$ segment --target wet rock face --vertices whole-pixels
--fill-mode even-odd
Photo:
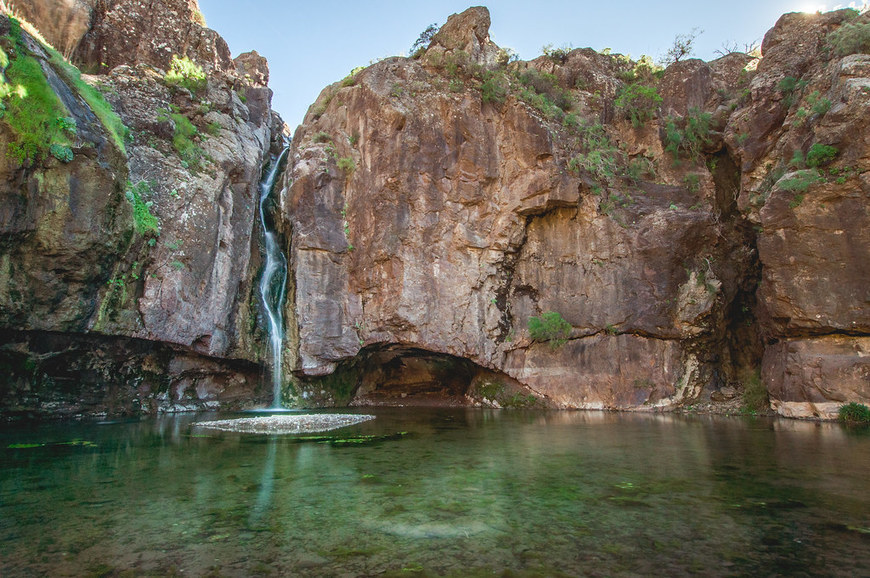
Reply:
[[[84,78],[98,87],[126,127],[125,151],[110,138],[103,124],[50,63],[47,54],[25,33],[23,42],[78,125],[70,163],[45,154],[22,161],[3,154],[0,165],[0,275],[0,329],[35,332],[82,332],[118,337],[112,368],[126,367],[121,350],[142,340],[165,352],[158,364],[175,390],[163,401],[187,399],[184,392],[196,390],[194,409],[201,400],[221,404],[225,388],[256,398],[253,365],[261,356],[257,300],[252,279],[260,262],[254,226],[261,169],[271,150],[280,144],[280,118],[271,113],[267,63],[254,53],[240,57],[241,76],[230,59],[204,62],[207,82],[196,91],[167,84],[163,71],[150,64],[112,66],[110,73]],[[219,55],[204,43],[191,44],[190,28],[181,46],[171,36],[164,45],[181,49],[187,46],[196,58]],[[111,18],[124,16],[115,10],[129,3],[98,5],[100,35],[112,28]],[[175,5],[175,20],[164,17],[159,26],[177,26],[196,8],[195,1]],[[128,402],[135,398],[134,372],[124,371],[131,387],[117,394]],[[46,364],[44,385],[63,373],[61,364]],[[16,135],[0,121],[0,144],[4,149]],[[99,373],[112,388],[124,382],[108,380],[114,369]],[[80,352],[87,359],[100,356],[101,347]],[[133,50],[124,57],[158,60]],[[220,38],[192,22],[204,38]],[[138,405],[141,411],[153,411],[164,405]],[[81,411],[98,411],[98,400]],[[148,34],[163,34],[163,28],[148,28]],[[147,214],[150,230],[140,226]],[[0,400],[0,411],[10,407]]]
[[[282,203],[290,247],[295,292],[286,312],[296,334],[290,364],[302,379],[328,375],[373,345],[408,347],[464,358],[504,375],[559,407],[650,409],[733,397],[744,388],[739,375],[760,368],[776,410],[788,415],[805,400],[867,401],[865,391],[850,384],[864,375],[858,352],[867,331],[866,151],[865,64],[860,55],[831,58],[825,39],[848,15],[785,16],[765,39],[766,58],[759,64],[748,55],[730,55],[711,63],[687,61],[639,81],[656,88],[663,99],[648,122],[635,128],[615,101],[630,75],[624,60],[581,49],[503,68],[487,57],[486,15],[477,8],[450,18],[419,60],[390,58],[324,90],[295,137]],[[837,148],[836,160],[809,161],[818,176],[798,201],[784,171],[798,150],[806,160],[815,142]],[[529,319],[554,310],[571,326],[561,347],[543,342],[528,331]],[[807,374],[797,369],[813,351],[830,351],[821,366],[843,384],[808,392]],[[553,82],[571,94],[573,122],[521,94],[524,87],[558,98]],[[706,132],[693,144],[672,139],[673,126],[682,131],[702,115]],[[486,81],[502,78],[505,96],[492,99]],[[611,160],[586,155],[592,149],[611,156]],[[583,143],[590,138],[600,139],[593,149]],[[794,85],[780,81],[794,74]]]
[[[210,81],[207,92],[200,95],[171,90],[162,83],[160,76],[147,66],[117,67],[104,81],[115,91],[111,100],[135,136],[128,147],[131,184],[151,206],[151,211],[159,220],[160,236],[136,236],[126,257],[118,266],[114,277],[137,276],[124,295],[111,286],[104,292],[105,313],[90,324],[93,329],[182,345],[209,356],[257,359],[252,340],[252,318],[257,314],[252,299],[252,252],[257,252],[254,227],[260,171],[270,145],[271,118],[253,117],[232,86],[219,76]],[[181,126],[188,122],[197,132],[188,145],[195,151],[186,157],[180,153],[174,143]]]
[[[222,361],[175,349],[157,342],[106,336],[0,330],[0,365],[5,376],[0,382],[3,415],[8,416],[70,417],[84,415],[134,415],[148,413],[250,408],[269,401],[272,394],[261,385],[259,368],[254,363]]]

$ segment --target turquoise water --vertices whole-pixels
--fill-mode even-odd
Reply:
[[[531,576],[586,575],[870,575],[870,435],[835,425],[776,420],[571,412],[537,412],[485,410],[383,409],[376,420],[329,434],[338,437],[368,435],[388,437],[357,443],[213,432],[191,427],[192,422],[219,417],[207,414],[108,424],[76,423],[1,426],[0,444],[0,576],[123,575],[249,576],[492,575]]]

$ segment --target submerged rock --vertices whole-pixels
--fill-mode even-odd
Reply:
[[[310,415],[282,415],[198,422],[193,426],[225,431],[245,433],[285,434],[310,433],[328,431],[356,424],[375,419],[374,415],[352,414],[314,414]]]

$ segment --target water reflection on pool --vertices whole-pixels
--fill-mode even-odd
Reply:
[[[436,409],[365,409],[378,419],[309,438],[216,432],[191,427],[194,421],[228,416],[181,416],[101,425],[90,423],[3,425],[0,434],[0,576],[113,574],[131,570],[131,574],[240,575],[488,575],[510,571],[518,575],[744,574],[870,574],[870,435],[831,424],[776,420],[633,414]]]

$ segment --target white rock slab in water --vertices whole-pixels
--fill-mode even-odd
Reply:
[[[308,433],[328,431],[375,419],[374,415],[352,414],[308,414],[306,415],[281,415],[200,422],[193,424],[198,427],[234,432],[249,433],[282,434]]]

